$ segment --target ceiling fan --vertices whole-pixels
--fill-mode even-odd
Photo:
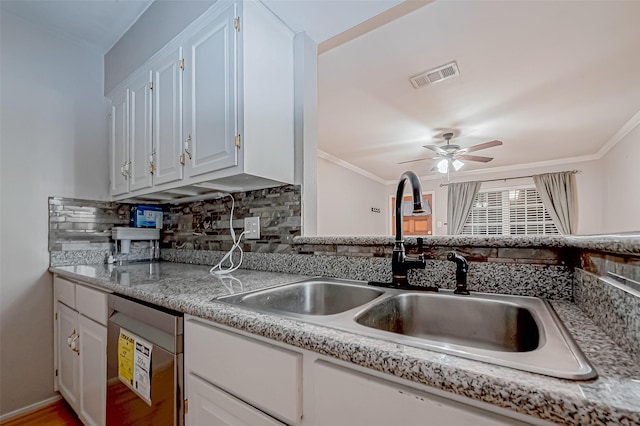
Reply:
[[[451,131],[442,135],[447,144],[441,147],[434,145],[426,145],[423,147],[435,152],[439,156],[435,157],[428,157],[400,162],[397,164],[402,164],[431,159],[441,159],[430,171],[437,171],[441,173],[449,173],[453,169],[457,171],[465,164],[462,160],[486,163],[492,161],[493,157],[470,155],[468,153],[502,145],[504,143],[499,140],[494,140],[479,144],[466,148],[462,148],[456,144],[451,144],[450,141],[454,135]]]

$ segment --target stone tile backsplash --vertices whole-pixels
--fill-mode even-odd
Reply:
[[[613,340],[624,349],[634,356],[636,360],[640,362],[640,292],[630,290],[615,280],[608,277],[602,277],[587,271],[577,268],[575,275],[575,303]]]
[[[49,240],[50,264],[54,266],[81,264],[104,263],[110,253],[114,253],[114,246],[110,230],[116,226],[129,226],[132,204],[74,199],[58,197],[49,197]],[[260,216],[261,237],[257,240],[243,240],[242,247],[244,251],[267,253],[290,252],[293,238],[301,233],[301,186],[286,185],[262,190],[234,193],[233,227],[237,238],[244,229],[244,217]],[[229,229],[229,222],[232,204],[231,198],[226,198],[164,206],[163,228],[161,234],[161,247],[188,250],[217,250],[228,251],[233,244]],[[150,259],[149,243],[145,241],[133,241],[130,254],[117,256],[116,260],[131,261]]]
[[[115,226],[128,226],[130,214],[129,206],[121,203],[74,199],[58,197],[50,197],[48,201],[49,213],[49,240],[50,264],[56,266],[83,263],[104,263],[113,249],[111,237],[111,229]]]
[[[244,218],[260,216],[260,238],[256,240],[242,239],[243,251],[267,253],[289,252],[294,237],[301,235],[301,187],[297,185],[286,185],[278,187],[232,194],[235,201],[228,197],[169,206],[169,212],[165,214],[161,247],[182,250],[215,250],[227,251],[232,247],[233,241],[230,232],[230,219],[232,204],[234,208],[232,224],[237,238],[244,229]]]
[[[471,291],[534,296],[558,300],[571,300],[573,273],[569,267],[558,265],[513,264],[495,264],[476,262],[470,262],[468,277],[468,284]],[[288,253],[269,253],[249,252],[244,254],[242,268],[248,269],[297,274],[391,283],[391,261],[389,257],[326,255],[317,254],[311,255]],[[410,270],[409,281],[415,285],[455,289],[455,265],[451,262],[440,260],[428,260],[425,270]],[[161,251],[162,260],[174,262],[213,265],[220,261],[226,252],[222,251],[165,249]]]

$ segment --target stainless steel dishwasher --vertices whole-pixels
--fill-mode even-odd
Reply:
[[[176,425],[180,426],[184,425],[183,394],[183,314],[122,296],[118,295],[108,295],[109,314],[107,348],[107,425]]]

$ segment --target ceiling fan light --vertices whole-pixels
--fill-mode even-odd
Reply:
[[[452,164],[455,170],[457,171],[464,166],[464,163],[462,161],[455,159]]]
[[[443,159],[437,164],[438,172],[443,173],[447,173],[449,164],[447,159]]]

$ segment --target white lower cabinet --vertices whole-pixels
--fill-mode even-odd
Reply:
[[[189,390],[189,410],[186,420],[186,425],[231,426],[282,426],[283,424],[253,407],[241,401],[193,374],[188,374],[186,386]]]
[[[106,421],[106,371],[107,361],[106,356],[107,328],[83,315],[79,315],[78,325],[79,329],[79,385],[80,407],[79,417],[89,425],[104,425]]]
[[[55,304],[54,308],[55,328],[55,358],[56,380],[58,389],[85,425],[101,426],[106,424],[106,390],[107,306],[106,293],[80,285],[56,276],[54,282]]]
[[[234,426],[249,425],[335,426],[441,425],[470,426],[542,425],[548,423],[454,395],[450,398],[445,393],[419,384],[387,380],[383,374],[358,367],[312,352],[250,335],[205,320],[185,315],[185,356],[186,396],[189,408],[185,420],[187,426],[222,425]]]
[[[463,404],[363,374],[322,361],[316,361],[313,365],[315,424],[320,425],[345,426],[429,425],[488,426],[522,425],[524,423]]]
[[[78,317],[78,312],[57,301],[57,319],[56,323],[57,333],[57,366],[56,364],[58,389],[62,395],[73,408],[77,411],[79,404],[78,394],[79,384],[79,375],[77,374],[79,362],[79,356],[72,348],[73,339],[79,338],[77,327]]]
[[[185,418],[187,425],[209,425],[192,417],[191,377],[195,375],[210,384],[227,392],[245,403],[247,407],[254,407],[287,424],[300,424],[302,416],[302,354],[297,352],[261,342],[220,329],[205,321],[185,316],[184,336],[185,340],[185,374],[190,378],[186,388],[186,394],[189,401],[189,411]],[[243,422],[230,422],[229,425],[243,425]]]

